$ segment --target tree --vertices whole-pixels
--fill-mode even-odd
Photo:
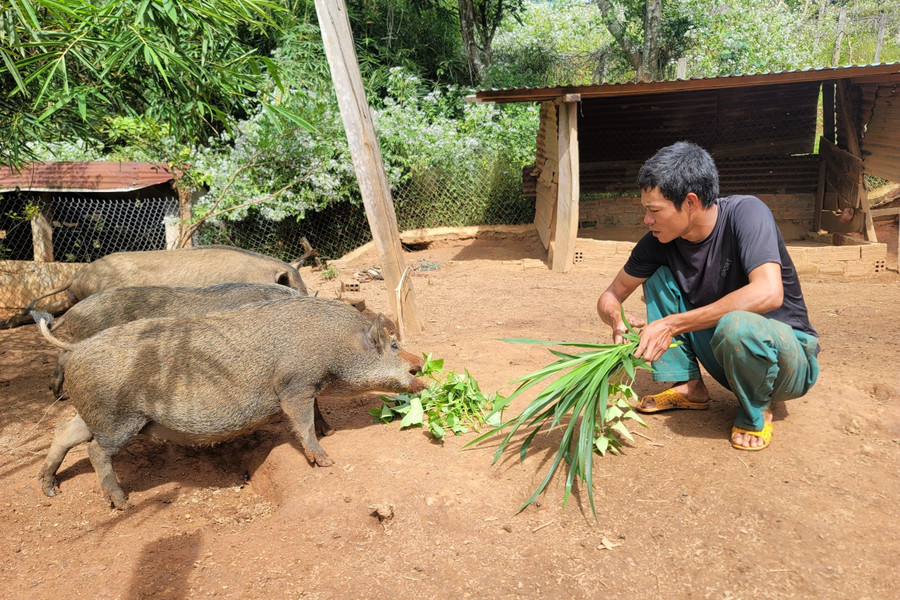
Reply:
[[[692,10],[690,3],[670,2],[664,4],[662,0],[596,0],[602,15],[605,26],[616,41],[622,57],[632,68],[635,81],[659,80],[666,77],[666,69],[671,61],[684,55],[693,41],[688,34],[703,18],[702,13]]]
[[[633,68],[635,81],[641,81],[657,79],[660,72],[659,55],[659,47],[662,19],[662,0],[644,0],[634,1],[596,0],[603,17],[605,25],[618,44],[625,57]],[[634,27],[628,25],[637,22],[641,23],[642,36],[637,34]],[[621,21],[620,14],[624,17]]]
[[[109,117],[122,116],[158,123],[173,146],[193,144],[226,130],[256,101],[281,118],[309,127],[299,115],[279,108],[279,96],[285,91],[274,63],[251,46],[277,29],[276,18],[283,10],[268,0],[223,0],[212,5],[204,0],[131,2],[124,0],[96,3],[67,0],[13,0],[0,14],[0,83],[5,91],[0,102],[0,163],[15,165],[30,157],[29,142],[69,140],[104,141],[104,127]],[[278,86],[267,97],[259,92],[267,72]]]
[[[466,55],[470,79],[473,84],[480,83],[483,79],[485,70],[490,66],[492,59],[492,46],[493,40],[502,21],[510,17],[517,18],[524,8],[525,0],[458,0],[459,8],[460,29],[463,42],[463,49]]]

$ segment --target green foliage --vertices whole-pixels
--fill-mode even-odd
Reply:
[[[521,195],[521,168],[533,160],[534,135],[537,129],[538,107],[525,105],[480,105],[465,103],[459,89],[426,88],[421,80],[400,69],[393,69],[389,81],[389,94],[376,116],[380,143],[398,215],[406,215],[400,219],[401,229],[424,227],[508,223],[511,214],[531,218],[524,204],[533,205]]]
[[[336,279],[339,275],[339,270],[333,265],[329,265],[321,271],[321,275],[323,279],[327,280],[331,280]]]
[[[598,69],[611,38],[603,27],[601,15],[595,4],[584,0],[561,0],[552,2],[527,2],[518,20],[508,20],[502,24],[493,43],[493,61],[486,75],[484,87],[514,87],[568,85],[584,85],[598,82]]]
[[[500,397],[495,395],[488,399],[482,394],[477,383],[466,370],[464,375],[443,370],[443,359],[436,359],[426,354],[424,366],[420,375],[433,380],[427,388],[417,394],[403,394],[382,398],[382,407],[371,409],[370,414],[386,424],[401,417],[401,427],[420,427],[427,423],[430,434],[443,443],[447,431],[461,435],[484,424],[499,425],[499,418],[495,416],[487,421],[485,416]]]
[[[349,0],[346,4],[357,46],[357,52],[363,75],[367,82],[367,89],[376,96],[381,96],[388,69],[400,66],[424,79],[446,85],[461,81],[465,74],[465,62],[460,51],[459,26],[455,0]]]
[[[372,100],[379,142],[401,229],[440,226],[507,223],[532,219],[533,201],[521,195],[521,168],[533,160],[534,135],[537,129],[538,107],[526,105],[476,105],[465,102],[462,89],[436,87],[398,66],[390,70],[384,82],[386,97]],[[234,138],[225,139],[196,156],[193,165],[210,176],[210,191],[196,206],[197,215],[207,214],[215,204],[218,210],[240,207],[220,217],[229,220],[250,218],[257,209],[261,218],[278,221],[288,216],[306,220],[339,204],[361,205],[361,198],[334,95],[322,91],[315,94],[309,91],[284,97],[284,103],[301,111],[294,103],[303,103],[304,114],[316,114],[316,135],[300,130],[287,137],[274,128],[263,111],[237,125]],[[254,210],[247,202],[271,194],[271,190],[283,190]],[[298,54],[276,54],[276,61],[296,62]],[[317,247],[324,256],[340,256],[339,250],[323,250],[323,239]],[[346,227],[347,219],[331,219],[333,227]]]
[[[884,3],[877,0],[849,0],[845,2],[826,2],[820,19],[819,3],[787,0],[683,0],[678,2],[663,2],[663,16],[660,33],[662,76],[672,79],[675,75],[674,60],[686,58],[688,77],[704,77],[827,66],[831,64],[840,5],[847,5],[847,19],[839,65],[873,63],[879,27],[884,29],[880,59],[884,63],[900,60],[900,38],[896,35],[900,22],[900,11],[886,11]],[[606,28],[596,0],[563,0],[552,2],[535,1],[528,3],[519,23],[509,20],[503,24],[494,43],[494,60],[485,82],[485,87],[514,87],[593,84],[631,81],[634,75],[632,65]],[[620,0],[614,3],[627,40],[639,47],[643,40],[643,0]]]
[[[498,460],[518,430],[524,426],[533,428],[520,445],[519,456],[523,459],[536,435],[546,425],[548,432],[559,425],[564,429],[558,450],[542,482],[519,510],[523,509],[542,492],[563,460],[569,465],[563,505],[567,504],[574,482],[579,478],[586,483],[591,509],[596,518],[593,496],[593,452],[617,452],[621,444],[617,436],[632,439],[624,420],[633,420],[641,425],[646,426],[626,401],[636,397],[631,388],[637,368],[652,369],[646,362],[633,355],[640,338],[626,322],[629,332],[624,336],[630,341],[622,344],[594,344],[574,342],[549,342],[531,339],[508,339],[503,341],[531,344],[586,348],[586,352],[572,354],[555,350],[549,350],[558,360],[539,370],[514,380],[519,386],[505,401],[495,403],[491,418],[505,409],[509,402],[534,386],[552,379],[531,403],[516,417],[500,424],[496,429],[477,438],[467,446],[480,442],[509,428],[495,453],[494,462]]]
[[[45,0],[15,0],[3,11],[0,38],[0,82],[5,92],[0,111],[0,160],[13,165],[30,156],[29,141],[52,143],[66,139],[103,140],[103,132],[97,127],[113,115],[145,120],[167,130],[175,144],[191,146],[213,133],[229,129],[235,117],[243,115],[249,101],[259,101],[266,107],[269,100],[261,93],[264,73],[280,84],[280,79],[272,61],[244,42],[242,35],[256,41],[276,30],[275,17],[282,9],[268,0],[223,0],[212,7],[204,0],[180,2],[85,2]],[[268,103],[270,112],[301,126],[303,120]]]

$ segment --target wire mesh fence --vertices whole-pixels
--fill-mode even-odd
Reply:
[[[29,301],[63,283],[80,265],[114,252],[166,249],[167,245],[167,226],[177,225],[178,198],[125,198],[109,196],[55,195],[48,198],[16,193],[0,196],[0,320],[18,313]],[[534,219],[534,199],[523,195],[520,169],[473,170],[469,178],[437,169],[399,184],[391,191],[400,231],[431,227],[528,223]],[[248,249],[290,262],[297,260],[304,252],[300,242],[304,238],[324,262],[338,258],[373,239],[362,203],[336,202],[322,210],[275,221],[264,218],[258,206],[240,220],[206,220],[194,240],[200,245],[223,244]]]
[[[399,230],[404,231],[422,228],[529,223],[533,221],[535,208],[533,198],[525,196],[522,189],[521,170],[493,172],[473,172],[470,177],[459,177],[458,171],[451,174],[434,170],[395,186],[391,191]],[[298,240],[305,237],[321,259],[328,260],[336,259],[370,241],[372,236],[362,203],[338,202],[316,213],[307,213],[301,218],[289,217],[280,221],[266,220],[258,210],[252,210],[247,217],[238,221],[217,220],[206,223],[199,231],[199,244],[228,244],[267,254],[286,261],[295,260],[301,252]]]
[[[59,285],[82,264],[115,252],[165,249],[167,242],[166,222],[177,225],[178,201],[176,196],[151,198],[129,197],[114,194],[76,195],[9,193],[0,195],[0,320],[16,313],[34,298]]]

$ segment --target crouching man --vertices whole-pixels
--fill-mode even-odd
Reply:
[[[647,322],[627,317],[632,324],[642,327],[635,355],[653,363],[655,381],[673,382],[671,389],[641,398],[637,410],[652,413],[673,409],[708,409],[709,397],[698,363],[717,381],[736,395],[740,405],[731,434],[732,447],[743,450],[761,450],[768,446],[772,435],[772,402],[804,396],[818,378],[817,334],[810,324],[797,273],[769,209],[757,197],[738,195],[718,199],[718,172],[710,155],[703,148],[683,141],[659,150],[640,170],[638,181],[649,232],[636,244],[628,260],[598,300],[597,310],[602,320],[612,328],[614,341],[621,344],[626,329],[621,314],[622,303],[642,284],[647,306]],[[682,344],[670,349],[673,340]]]

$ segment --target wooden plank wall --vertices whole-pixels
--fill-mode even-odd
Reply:
[[[537,177],[536,188],[536,207],[534,224],[544,247],[549,248],[551,233],[555,226],[556,202],[557,197],[559,162],[558,151],[557,114],[557,106],[551,101],[541,103],[540,124],[537,143],[537,154],[535,168]]]
[[[862,88],[872,96],[871,119],[867,122],[861,148],[866,173],[900,183],[900,84],[894,84],[867,84]]]

